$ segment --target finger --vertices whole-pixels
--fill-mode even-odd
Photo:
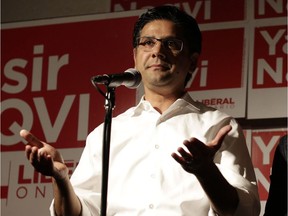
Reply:
[[[209,141],[209,146],[215,146],[223,142],[223,141],[225,137],[229,132],[232,128],[232,126],[231,125],[227,125],[223,127],[218,131],[218,132],[214,139],[210,142]]]
[[[180,154],[174,153],[171,154],[171,155],[176,161],[182,165],[184,165],[188,162],[186,161],[190,161],[194,158],[193,157],[190,153],[187,153],[183,148],[179,147],[178,149],[178,153]]]
[[[25,148],[26,157],[29,161],[30,158],[30,154],[32,153],[32,147],[30,145],[26,145]]]
[[[41,141],[28,131],[23,129],[23,130],[20,131],[20,136],[26,140],[30,145],[37,146],[38,148],[42,148],[43,147],[43,143]]]
[[[183,143],[184,145],[189,151],[192,156],[197,155],[199,156],[201,153],[202,152],[206,150],[205,148],[207,148],[205,144],[204,144],[200,141],[197,139],[193,137],[188,140],[185,140]]]
[[[33,166],[37,163],[38,163],[39,160],[38,155],[38,148],[35,146],[31,148],[31,152],[29,156],[29,160],[30,162]]]
[[[182,157],[186,160],[189,160],[193,158],[193,156],[191,152],[189,152],[185,151],[181,146],[180,148],[179,146],[178,151]]]
[[[184,158],[180,156],[176,153],[172,153],[171,155],[178,163],[182,165],[182,164],[186,163],[185,162]]]

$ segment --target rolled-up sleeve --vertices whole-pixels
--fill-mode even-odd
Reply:
[[[102,166],[101,139],[102,135],[99,136],[99,127],[87,136],[86,144],[81,156],[79,163],[76,168],[72,175],[70,180],[75,192],[79,199],[81,203],[83,216],[96,216],[100,215],[101,191],[101,171]],[[54,199],[50,206],[50,212],[51,216],[56,216],[54,206]],[[96,141],[98,143],[93,143]]]
[[[231,122],[232,127],[232,131],[229,132],[229,136],[227,136],[224,140],[223,146],[220,149],[215,158],[215,162],[217,166],[227,181],[236,188],[238,195],[239,199],[239,203],[237,208],[234,214],[236,216],[258,216],[260,212],[260,203],[256,178],[251,158],[246,145],[246,141],[241,128],[235,121],[233,118]]]

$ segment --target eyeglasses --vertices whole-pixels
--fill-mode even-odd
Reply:
[[[144,51],[150,52],[155,46],[157,42],[160,42],[162,46],[163,45],[165,49],[169,50],[174,54],[178,54],[182,51],[183,47],[183,41],[175,38],[169,38],[159,39],[152,37],[139,37],[138,40],[138,46],[142,46],[140,47],[143,48]]]

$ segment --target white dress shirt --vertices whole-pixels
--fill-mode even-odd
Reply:
[[[225,138],[221,147],[215,155],[214,162],[228,182],[236,188],[239,196],[239,205],[234,215],[241,216],[258,216],[260,211],[259,198],[254,171],[241,129],[234,119],[219,111],[192,100],[188,93],[184,96],[173,103],[168,110],[161,114],[154,109],[150,103],[142,99],[138,105],[129,109],[113,119],[111,133],[110,156],[107,208],[107,215],[124,216],[198,216],[217,215],[211,208],[209,200],[195,176],[187,172],[172,158],[171,153],[176,152],[178,147],[183,145],[184,140],[194,137],[205,143],[213,139],[220,128],[229,123],[233,128]],[[87,136],[86,144],[79,163],[71,178],[72,185],[82,204],[82,215],[100,215],[101,188],[103,123]],[[52,201],[51,210],[52,216],[54,211]]]

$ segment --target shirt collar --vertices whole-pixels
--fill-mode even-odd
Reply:
[[[194,101],[191,97],[187,91],[182,97],[177,99],[162,115],[166,115],[169,113],[173,112],[173,113],[178,111],[176,110],[180,110],[185,111],[182,109],[186,108],[185,110],[189,111],[190,112],[195,112],[199,113],[201,109],[201,104],[198,102]],[[135,108],[134,110],[134,114],[140,113],[144,111],[153,111],[157,112],[148,101],[145,100],[144,96],[142,96],[141,99],[138,104]]]

